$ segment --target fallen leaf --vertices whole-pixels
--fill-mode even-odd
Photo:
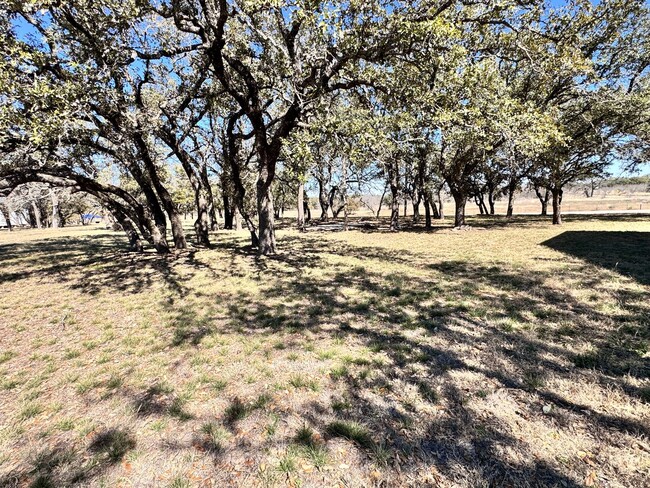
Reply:
[[[585,486],[594,486],[596,483],[598,478],[596,473],[595,471],[591,471],[585,478],[584,482]]]

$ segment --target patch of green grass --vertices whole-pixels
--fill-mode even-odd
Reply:
[[[250,408],[245,404],[238,398],[235,398],[231,403],[226,409],[224,413],[225,418],[228,422],[232,422],[240,420],[246,417],[250,412]]]
[[[289,381],[290,385],[297,389],[302,388],[307,388],[313,391],[318,391],[320,387],[317,381],[309,378],[305,375],[299,373],[292,376]]]
[[[333,411],[338,413],[343,412],[350,409],[352,406],[350,402],[346,399],[339,399],[337,400],[333,400],[331,406]]]
[[[427,382],[423,381],[418,381],[418,390],[421,396],[427,401],[431,403],[435,403],[440,399],[437,393]]]
[[[294,473],[296,470],[296,462],[295,457],[292,452],[288,452],[279,460],[277,468],[279,472],[283,473],[288,475]]]
[[[529,390],[536,390],[545,386],[545,382],[544,376],[540,372],[536,371],[526,371],[523,376],[523,382]]]
[[[374,443],[371,448],[373,457],[376,463],[383,467],[387,467],[391,457],[391,450],[385,442],[381,442],[379,443]]]
[[[295,439],[296,442],[303,445],[309,446],[314,444],[314,431],[310,427],[305,424],[300,428],[296,434]]]
[[[8,350],[0,352],[0,364],[2,364],[8,361],[14,357],[18,355],[15,351]]]
[[[26,403],[21,409],[18,414],[18,419],[22,421],[30,419],[35,417],[40,414],[43,410],[43,408],[40,404],[36,403]]]
[[[8,379],[1,382],[0,383],[0,390],[11,390],[20,385],[21,383],[22,382],[16,379]]]
[[[56,425],[57,429],[58,429],[65,432],[66,431],[70,431],[74,429],[75,425],[75,421],[72,419],[64,419],[59,421]]]
[[[100,385],[99,381],[95,378],[88,378],[78,382],[75,388],[78,394],[85,394]]]
[[[575,366],[580,368],[591,369],[597,367],[599,364],[599,357],[597,352],[592,351],[587,353],[579,354],[575,355],[572,360]]]
[[[186,478],[182,476],[178,476],[180,477],[175,477],[170,483],[168,486],[170,488],[189,488],[192,486],[190,481]]]
[[[280,418],[278,414],[273,413],[272,412],[270,416],[271,420],[266,426],[265,430],[267,435],[270,437],[274,436],[276,434],[277,430],[278,423]]]
[[[71,349],[66,349],[64,356],[65,359],[69,360],[77,358],[82,354],[79,350]]]
[[[215,380],[210,383],[211,388],[215,391],[218,392],[222,392],[227,386],[228,382],[224,380]]]
[[[167,425],[166,421],[162,419],[159,419],[152,422],[149,427],[155,432],[159,432],[165,429]]]
[[[234,422],[244,418],[257,409],[262,409],[266,407],[272,398],[267,394],[262,394],[253,402],[248,404],[243,402],[238,398],[233,399],[230,405],[226,409],[224,413],[225,420],[228,422]]]
[[[334,358],[336,356],[336,352],[332,350],[323,350],[318,353],[318,358],[322,360],[326,360]]]
[[[221,426],[213,422],[202,424],[201,431],[208,437],[211,449],[218,451],[223,450],[223,441],[228,438],[228,431]]]
[[[89,450],[98,454],[106,456],[108,460],[114,463],[120,461],[127,452],[135,448],[136,444],[135,438],[127,431],[118,429],[110,429],[95,436],[90,445]]]
[[[105,386],[107,389],[111,390],[119,388],[123,385],[124,381],[122,377],[118,375],[114,374],[109,377],[110,378],[106,381]]]
[[[356,422],[350,421],[335,421],[328,424],[326,428],[326,433],[332,437],[341,437],[352,441],[362,447],[370,449],[374,446],[374,442],[371,437],[368,430],[362,425]]]
[[[172,401],[168,408],[167,413],[172,417],[176,418],[181,421],[185,421],[189,420],[193,418],[193,416],[185,410],[185,406],[187,403],[187,399],[182,396],[175,396]]]
[[[332,369],[329,374],[331,378],[335,381],[337,381],[349,375],[349,371],[347,367],[343,365],[342,365]]]
[[[329,458],[327,450],[321,443],[317,442],[315,432],[308,425],[303,425],[297,432],[294,438],[295,443],[298,444],[297,452],[303,457],[310,461],[315,467],[320,469],[328,463]]]

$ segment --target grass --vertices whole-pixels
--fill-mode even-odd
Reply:
[[[650,474],[647,454],[650,450],[650,321],[650,220],[632,217],[571,217],[563,227],[553,227],[537,218],[475,219],[473,230],[457,232],[441,225],[429,233],[416,226],[394,234],[376,230],[329,233],[278,231],[279,255],[260,259],[246,250],[246,234],[218,232],[213,249],[194,249],[167,257],[123,253],[123,236],[95,228],[0,232],[0,419],[0,487],[18,480],[27,486],[195,486],[208,479],[216,486],[237,486],[244,482],[266,486],[487,486],[583,486],[588,477],[593,486],[643,486]]]
[[[213,422],[210,422],[202,425],[201,430],[207,437],[210,448],[216,451],[223,451],[223,443],[228,437],[228,431],[219,425]]]
[[[367,428],[356,422],[350,421],[334,421],[327,425],[326,430],[327,434],[333,437],[342,437],[354,442],[361,447],[369,449],[373,448],[375,444]]]

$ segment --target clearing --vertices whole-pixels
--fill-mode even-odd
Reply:
[[[650,478],[650,220],[646,215],[571,217],[564,226],[554,227],[537,218],[474,220],[478,228],[458,232],[442,226],[429,233],[415,227],[395,234],[371,229],[346,232],[279,232],[279,255],[260,259],[246,247],[246,234],[218,232],[214,249],[196,249],[166,257],[125,253],[123,235],[95,228],[0,232],[0,486],[465,486],[642,486]]]

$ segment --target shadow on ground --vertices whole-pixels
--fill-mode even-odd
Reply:
[[[650,285],[650,233],[645,232],[583,231],[567,231],[542,243],[546,246],[563,253],[632,278],[644,285]]]
[[[361,447],[371,461],[379,463],[380,448],[390,452],[381,458],[387,467],[408,473],[433,467],[443,476],[465,486],[581,486],[586,470],[579,461],[562,463],[532,457],[532,441],[521,437],[498,415],[488,416],[467,405],[470,400],[487,396],[497,402],[501,391],[517,401],[516,422],[540,423],[568,433],[577,426],[595,431],[604,445],[629,442],[630,438],[648,438],[650,427],[636,418],[600,411],[565,391],[552,389],[550,378],[589,387],[618,388],[633,401],[648,400],[647,390],[630,385],[628,379],[646,381],[650,375],[648,360],[639,351],[648,341],[647,290],[623,287],[607,292],[619,308],[610,313],[599,310],[596,302],[575,299],[557,280],[556,268],[536,273],[468,260],[434,260],[430,255],[322,240],[312,235],[282,237],[280,255],[259,259],[237,239],[223,238],[214,248],[232,259],[210,265],[197,259],[197,250],[167,256],[127,254],[119,250],[123,239],[109,235],[90,239],[57,239],[0,247],[0,283],[16,283],[33,276],[46,276],[93,295],[107,289],[122,293],[141,293],[162,279],[170,288],[170,297],[162,306],[177,318],[171,347],[197,348],[207,336],[227,331],[263,336],[270,342],[289,333],[299,341],[302,334],[361,345],[373,354],[349,359],[332,383],[333,399],[345,399],[351,406],[340,411],[319,403],[297,413],[319,432],[327,433],[332,416],[366,425],[373,439]],[[589,264],[616,271],[646,286],[649,282],[647,260],[650,255],[649,234],[568,231],[542,244],[582,260],[583,264],[562,271],[564,279],[580,277],[586,287],[599,290],[611,275],[593,271]],[[223,303],[226,321],[211,320],[190,305],[176,306],[176,299],[199,296],[200,291],[187,286],[188,276],[201,272],[219,281],[243,273],[234,257],[243,257],[262,282],[258,293],[237,290],[204,297],[207,303]],[[113,463],[136,444],[129,434],[109,433],[87,449]],[[160,390],[150,390],[132,399],[138,416],[162,415],[171,409]],[[21,271],[7,271],[3,263],[26,263]],[[475,380],[464,382],[461,375],[468,375],[489,386],[477,390]],[[590,352],[579,354],[574,351],[587,339]],[[601,469],[615,477],[616,466],[602,465]],[[181,275],[176,271],[176,263],[190,269]],[[517,450],[519,462],[503,453]],[[643,474],[624,482],[643,483]],[[412,392],[417,401],[402,396],[405,391]]]

